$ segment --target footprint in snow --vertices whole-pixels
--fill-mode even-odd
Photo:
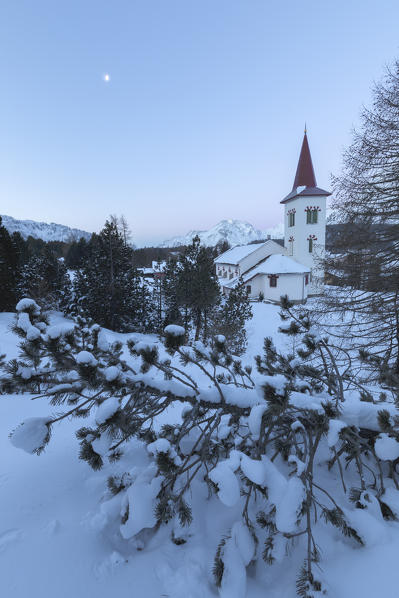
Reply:
[[[10,475],[6,473],[7,474],[0,474],[0,486],[4,486],[10,479],[11,477]]]
[[[96,579],[100,581],[109,576],[114,574],[116,569],[120,566],[127,563],[127,559],[122,556],[119,552],[115,551],[105,558],[105,559],[94,564],[93,568],[93,572]]]
[[[44,531],[49,535],[54,535],[58,533],[61,527],[60,523],[57,519],[53,519],[55,520],[51,520],[44,528]]]
[[[8,546],[14,542],[19,540],[23,535],[22,531],[18,529],[10,529],[0,533],[0,552],[2,552],[7,549]]]

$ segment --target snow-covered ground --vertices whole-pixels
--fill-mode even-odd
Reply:
[[[41,456],[30,455],[15,448],[7,436],[24,418],[47,416],[48,408],[44,402],[25,395],[0,395],[0,596],[6,598],[103,598],[113,596],[120,598],[210,598],[218,596],[212,581],[211,569],[216,546],[236,515],[236,507],[231,507],[231,517],[217,499],[210,500],[206,510],[199,511],[204,499],[193,491],[194,524],[187,544],[177,546],[170,541],[169,532],[164,527],[149,541],[144,550],[135,550],[108,533],[101,522],[101,508],[99,500],[104,491],[108,474],[107,467],[97,472],[78,459],[78,444],[71,432],[83,424],[80,420],[58,423],[51,442]],[[365,548],[355,548],[337,532],[325,531],[322,546],[322,568],[328,583],[329,595],[338,598],[376,598],[398,598],[399,570],[396,564],[399,547],[399,522],[379,522],[371,517],[366,531],[368,542]],[[300,564],[298,554],[293,555],[270,567],[264,565],[257,571],[248,571],[247,598],[295,598],[295,580]],[[261,353],[264,336],[272,336],[280,348],[292,341],[277,333],[280,322],[277,306],[255,303],[253,307],[254,317],[248,324],[249,347],[244,360],[250,363],[254,355]],[[13,319],[13,314],[0,314],[0,352],[13,359],[18,353],[18,339],[9,329]],[[149,457],[138,443],[132,445],[129,458],[141,463]],[[53,323],[68,326],[68,322],[57,314],[53,316]],[[107,332],[108,336],[123,341],[129,336]],[[198,494],[204,491],[198,485]]]

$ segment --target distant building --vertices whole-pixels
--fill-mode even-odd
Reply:
[[[323,258],[325,249],[326,211],[326,198],[331,194],[317,186],[306,133],[305,132],[292,191],[281,202],[284,206],[284,247],[271,240],[264,242],[234,247],[215,259],[216,273],[224,293],[228,294],[241,281],[245,284],[249,296],[255,300],[261,295],[267,300],[278,302],[283,295],[287,295],[290,300],[296,302],[306,302],[308,295],[321,294],[324,282],[324,270],[318,259]]]
[[[152,265],[151,268],[138,268],[139,273],[143,278],[155,280],[154,279],[164,278],[164,272],[166,265],[166,261],[159,262],[157,261],[152,261]]]

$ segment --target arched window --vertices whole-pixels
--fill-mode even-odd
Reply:
[[[314,245],[314,241],[318,240],[316,239],[318,238],[314,235],[309,235],[307,239],[308,243],[308,252],[311,253],[313,252]]]
[[[318,212],[322,210],[320,209],[322,208],[313,206],[313,207],[309,206],[305,208],[306,216],[306,223],[309,224],[314,224],[318,223]]]
[[[277,282],[278,276],[276,275],[270,275],[268,276],[269,280],[269,286],[273,288],[276,288],[277,286]]]
[[[291,227],[295,226],[295,214],[296,210],[294,209],[292,209],[287,212],[288,216],[288,226]]]

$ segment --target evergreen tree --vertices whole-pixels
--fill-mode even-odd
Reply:
[[[352,345],[356,338],[358,348],[366,347],[390,367],[399,381],[399,128],[399,59],[388,72],[383,80],[375,85],[372,106],[362,110],[360,128],[354,132],[353,142],[344,154],[344,167],[342,175],[334,179],[334,201],[332,218],[339,226],[340,233],[335,240],[333,250],[328,253],[324,268],[334,284],[340,284],[339,292],[327,290],[327,310],[341,313],[343,318],[349,313],[353,314],[353,326],[341,327],[343,339],[350,336]]]
[[[28,245],[20,233],[21,232],[14,232],[11,236],[12,241],[14,245],[16,251],[18,262],[18,268],[20,268],[28,261],[30,257]]]
[[[16,290],[19,262],[19,258],[16,244],[14,243],[7,230],[2,224],[1,215],[0,217],[0,303],[0,311],[10,311],[14,309],[16,301]]]
[[[72,241],[69,246],[66,252],[65,259],[65,263],[67,268],[74,269],[80,268],[87,256],[88,252],[88,243],[83,237],[78,241]]]
[[[38,256],[33,256],[29,260],[21,269],[18,284],[18,298],[27,297],[37,301],[48,308],[53,308],[66,310],[71,300],[71,282],[63,260],[58,258],[53,254],[48,245],[46,245],[42,254]]]
[[[220,239],[216,245],[215,248],[215,257],[216,257],[224,253],[230,249],[231,247],[230,243],[225,239]]]
[[[252,318],[252,311],[248,294],[241,277],[238,285],[230,291],[227,299],[223,302],[220,310],[217,315],[216,327],[219,333],[225,337],[229,350],[238,355],[242,354],[245,350],[247,343],[245,325],[248,320]]]
[[[74,283],[74,313],[82,313],[91,318],[98,324],[116,331],[124,331],[133,329],[142,331],[151,329],[153,318],[149,292],[141,282],[137,271],[132,264],[132,249],[126,245],[115,223],[107,221],[99,235],[93,235],[89,245],[89,254],[82,268],[77,272]]]
[[[200,240],[197,235],[192,242],[176,260],[171,260],[165,272],[165,296],[167,303],[167,312],[170,319],[170,312],[178,308],[185,327],[188,331],[193,325],[195,340],[199,339],[201,332],[204,339],[208,338],[210,332],[209,327],[212,317],[212,313],[220,298],[220,291],[214,269],[212,250],[200,245]]]

